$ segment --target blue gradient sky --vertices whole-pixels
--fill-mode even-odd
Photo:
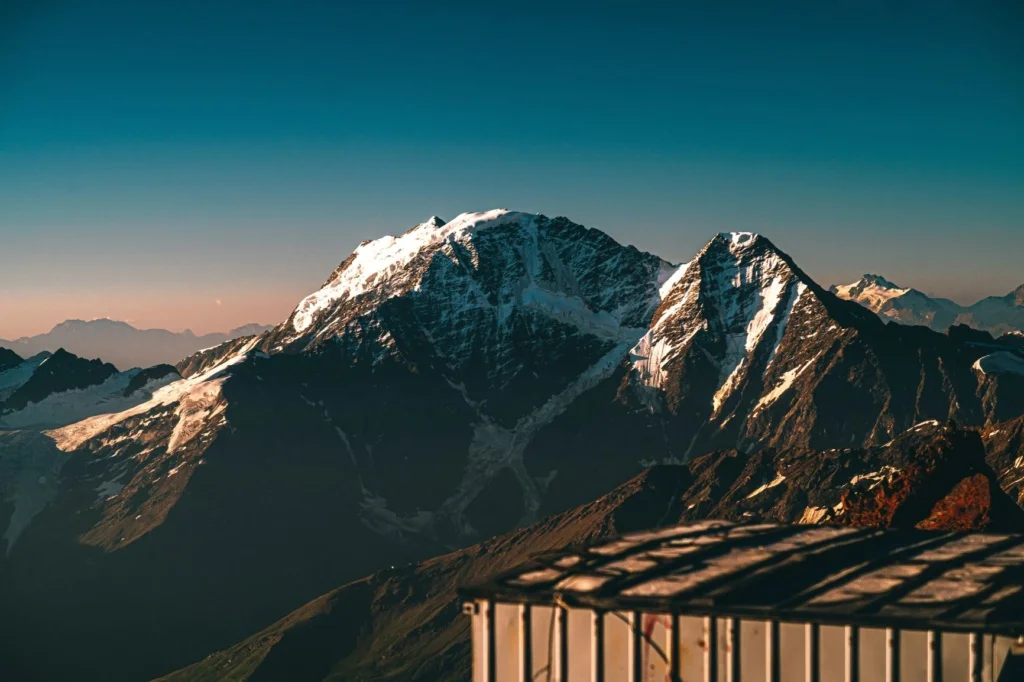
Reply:
[[[1024,15],[1018,2],[897,1],[620,3],[558,9],[538,4],[279,2],[10,1],[0,4],[0,338],[43,331],[66,317],[116,317],[144,325],[210,331],[250,321],[279,321],[363,239],[399,232],[429,216],[505,207],[568,217],[673,260],[687,260],[714,232],[737,229],[764,232],[823,284],[853,280],[865,271],[965,302],[1024,284]]]

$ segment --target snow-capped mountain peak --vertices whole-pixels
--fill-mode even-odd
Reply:
[[[293,314],[292,325],[296,333],[300,334],[309,328],[318,314],[340,301],[352,300],[379,286],[389,284],[397,278],[410,279],[408,269],[417,259],[423,259],[424,263],[448,241],[461,242],[474,231],[517,221],[528,223],[534,216],[505,209],[497,209],[481,213],[462,213],[448,223],[435,215],[397,237],[389,235],[360,244],[353,253],[335,272],[324,286],[301,301]],[[390,292],[391,296],[402,292],[400,288]]]
[[[692,261],[680,267],[662,287],[662,300],[649,330],[632,351],[634,375],[641,386],[660,391],[668,389],[667,378],[677,373],[670,368],[680,365],[692,344],[698,344],[707,358],[713,359],[715,377],[711,408],[713,415],[720,415],[726,403],[749,372],[762,345],[771,346],[763,353],[761,364],[766,368],[774,359],[795,307],[808,288],[809,280],[766,238],[750,232],[721,233],[707,243]]]
[[[718,238],[729,241],[730,249],[739,249],[752,246],[764,238],[760,234],[749,232],[744,232],[725,232],[719,233]]]
[[[861,285],[871,285],[883,288],[905,290],[905,289],[887,279],[882,275],[866,273],[862,277],[860,281]]]
[[[1021,285],[1014,290],[1009,296],[1012,297],[1013,303],[1017,306],[1024,306],[1024,285]]]
[[[964,306],[947,299],[932,297],[916,289],[900,287],[880,275],[865,274],[859,281],[846,285],[831,286],[831,291],[839,297],[853,301],[879,315],[883,320],[906,324],[927,326],[936,331],[944,332],[952,326],[963,324],[997,335],[1017,329],[1024,329],[1024,286],[1004,296],[989,296],[969,306]]]
[[[888,302],[892,299],[910,293],[912,289],[900,287],[880,275],[866,274],[853,284],[832,286],[832,291],[841,298],[855,301],[877,313]]]
[[[431,314],[444,320],[446,334],[452,325],[483,324],[478,315],[489,309],[502,329],[519,319],[513,312],[529,308],[577,326],[588,333],[607,334],[608,328],[644,328],[659,300],[657,288],[668,276],[672,267],[660,259],[619,244],[603,233],[576,225],[563,218],[551,219],[541,215],[497,209],[484,212],[461,214],[447,223],[436,216],[398,236],[387,236],[361,244],[336,270],[323,287],[301,301],[289,321],[274,334],[267,350],[273,353],[286,347],[306,348],[337,337],[358,318],[364,320],[392,298],[416,299],[437,309]]]

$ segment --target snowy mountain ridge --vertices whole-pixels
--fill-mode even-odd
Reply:
[[[72,451],[88,440],[132,417],[145,414],[162,407],[176,406],[175,416],[179,417],[167,449],[170,453],[198,432],[206,421],[218,416],[223,410],[223,404],[219,403],[220,389],[226,369],[246,359],[255,342],[255,338],[230,358],[199,374],[170,382],[161,380],[147,385],[149,399],[141,402],[136,399],[131,406],[119,411],[99,414],[47,432],[62,451]]]
[[[644,314],[657,304],[656,285],[639,301],[612,289],[596,291],[578,278],[587,274],[580,262],[589,269],[600,269],[583,245],[606,246],[607,238],[576,241],[577,253],[560,252],[559,223],[542,216],[500,209],[477,213],[462,213],[448,223],[435,216],[401,234],[364,242],[339,266],[322,288],[303,299],[279,332],[281,348],[301,339],[308,344],[344,331],[345,325],[369,306],[378,306],[397,296],[420,292],[431,285],[452,299],[445,302],[452,318],[470,318],[478,311],[489,311],[499,327],[508,324],[513,308],[524,305],[605,336],[617,337],[619,327],[645,327]],[[659,285],[673,266],[662,261],[654,278]],[[309,332],[317,322],[316,334]]]
[[[662,304],[655,313],[652,325],[639,344],[632,349],[632,370],[637,383],[657,392],[665,389],[670,366],[681,364],[684,352],[694,345],[712,362],[716,375],[712,385],[709,420],[718,419],[741,383],[750,372],[767,371],[774,363],[794,311],[808,290],[809,282],[765,237],[749,233],[723,233],[711,240],[692,261],[679,268],[662,292]],[[762,396],[758,404],[763,407],[779,396],[777,390],[774,397]],[[725,346],[713,348],[721,340]],[[657,409],[656,403],[649,403],[652,409]]]
[[[846,285],[833,285],[830,290],[841,298],[854,301],[879,315],[882,319],[904,324],[926,326],[941,333],[953,325],[962,324],[997,335],[1024,330],[1024,285],[1004,296],[987,297],[969,306],[960,305],[948,299],[931,297],[916,289],[901,287],[878,275],[865,274],[859,281]]]
[[[21,361],[0,372],[0,429],[20,429],[28,427],[59,427],[105,412],[116,412],[127,409],[145,400],[152,391],[178,378],[172,367],[166,367],[150,376],[138,368],[119,373],[113,366],[97,360],[84,360],[59,348],[55,354],[43,352]]]
[[[879,275],[865,274],[861,279],[854,283],[847,285],[838,285],[833,287],[834,293],[842,298],[854,300],[877,312],[886,302],[893,298],[901,296],[912,290],[908,288],[902,288]]]
[[[455,416],[448,447],[461,450],[437,492],[423,493],[413,472],[381,478],[380,468],[408,461],[408,449],[384,423],[368,427],[320,376],[303,381],[297,398],[315,408],[317,422],[329,425],[353,470],[365,521],[381,532],[454,532],[459,538],[481,534],[473,510],[504,477],[517,490],[516,525],[537,519],[558,466],[530,462],[536,439],[574,410],[575,403],[600,386],[621,384],[616,400],[628,411],[640,408],[666,440],[656,461],[682,461],[715,447],[755,448],[759,442],[815,442],[815,426],[784,432],[777,425],[817,419],[823,408],[812,399],[824,372],[841,372],[834,355],[843,345],[863,346],[877,331],[854,307],[830,297],[767,238],[748,232],[718,233],[689,262],[676,266],[563,219],[498,209],[460,215],[448,223],[434,216],[402,234],[363,242],[318,290],[301,300],[288,319],[266,334],[197,353],[181,381],[159,389],[150,400],[123,412],[100,416],[51,432],[61,450],[135,440],[144,434],[135,424],[157,413],[170,440],[159,451],[160,468],[173,467],[183,434],[203,434],[204,442],[216,442],[232,405],[221,389],[236,371],[250,372],[249,357],[296,357],[312,367],[329,361],[336,385],[365,386],[367,400],[393,401],[392,390],[377,377],[413,372],[426,391],[437,410],[434,429]],[[890,438],[932,414],[910,405],[909,411],[883,416],[864,414],[864,424],[838,426],[843,444]],[[1001,362],[973,357],[962,373],[972,381],[1017,365],[999,355]],[[872,276],[846,292],[905,291],[881,277]],[[970,415],[968,403],[943,394],[947,411]]]

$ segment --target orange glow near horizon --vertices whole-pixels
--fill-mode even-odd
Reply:
[[[0,297],[0,338],[10,340],[45,333],[64,320],[106,318],[124,321],[139,329],[160,328],[178,332],[189,329],[198,335],[214,332],[223,332],[248,323],[275,324],[287,318],[297,303],[308,291],[279,290],[216,291],[202,297],[194,291],[167,291],[163,292],[141,291],[50,291],[11,297]]]

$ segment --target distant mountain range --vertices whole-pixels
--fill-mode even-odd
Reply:
[[[53,352],[60,348],[83,358],[100,358],[123,370],[148,367],[159,364],[172,364],[197,351],[232,339],[261,333],[272,327],[256,324],[248,324],[225,333],[214,333],[197,336],[188,330],[178,333],[162,329],[138,329],[125,322],[106,319],[89,320],[68,320],[57,325],[47,333],[7,341],[0,339],[0,347],[5,347],[26,358],[42,352]]]
[[[937,331],[944,331],[954,325],[965,325],[988,332],[996,336],[1015,332],[1024,334],[1024,284],[1006,295],[987,297],[969,306],[963,306],[947,299],[931,297],[913,288],[903,288],[878,275],[866,274],[853,284],[830,287],[831,291],[842,298],[855,301],[874,312],[884,319],[908,325],[923,325]]]
[[[688,472],[671,494],[687,503],[676,515],[742,513],[786,520],[843,520],[842,510],[868,520],[874,513],[867,503],[835,509],[858,474],[867,484],[909,480],[932,504],[913,507],[923,523],[943,498],[911,474],[912,456],[948,437],[972,457],[969,490],[994,500],[989,517],[1016,524],[1005,497],[1018,498],[1023,461],[1017,421],[1024,413],[1024,345],[961,325],[943,331],[885,323],[872,311],[823,289],[767,238],[749,233],[715,234],[690,262],[675,265],[563,218],[496,210],[422,222],[399,236],[364,242],[274,329],[186,356],[175,367],[180,377],[128,408],[78,421],[21,440],[18,475],[0,500],[0,528],[20,527],[0,558],[0,670],[12,679],[149,679],[230,647],[326,591],[390,565],[403,565],[519,529],[598,498],[654,464],[685,463]],[[387,581],[413,605],[433,583]],[[987,470],[978,461],[979,443],[1000,445]],[[376,598],[356,588],[352,604],[376,610]],[[40,505],[35,481],[46,466],[48,503]],[[404,620],[399,595],[383,606],[398,619]],[[602,520],[582,533],[607,529]],[[262,679],[297,678],[268,672]]]

